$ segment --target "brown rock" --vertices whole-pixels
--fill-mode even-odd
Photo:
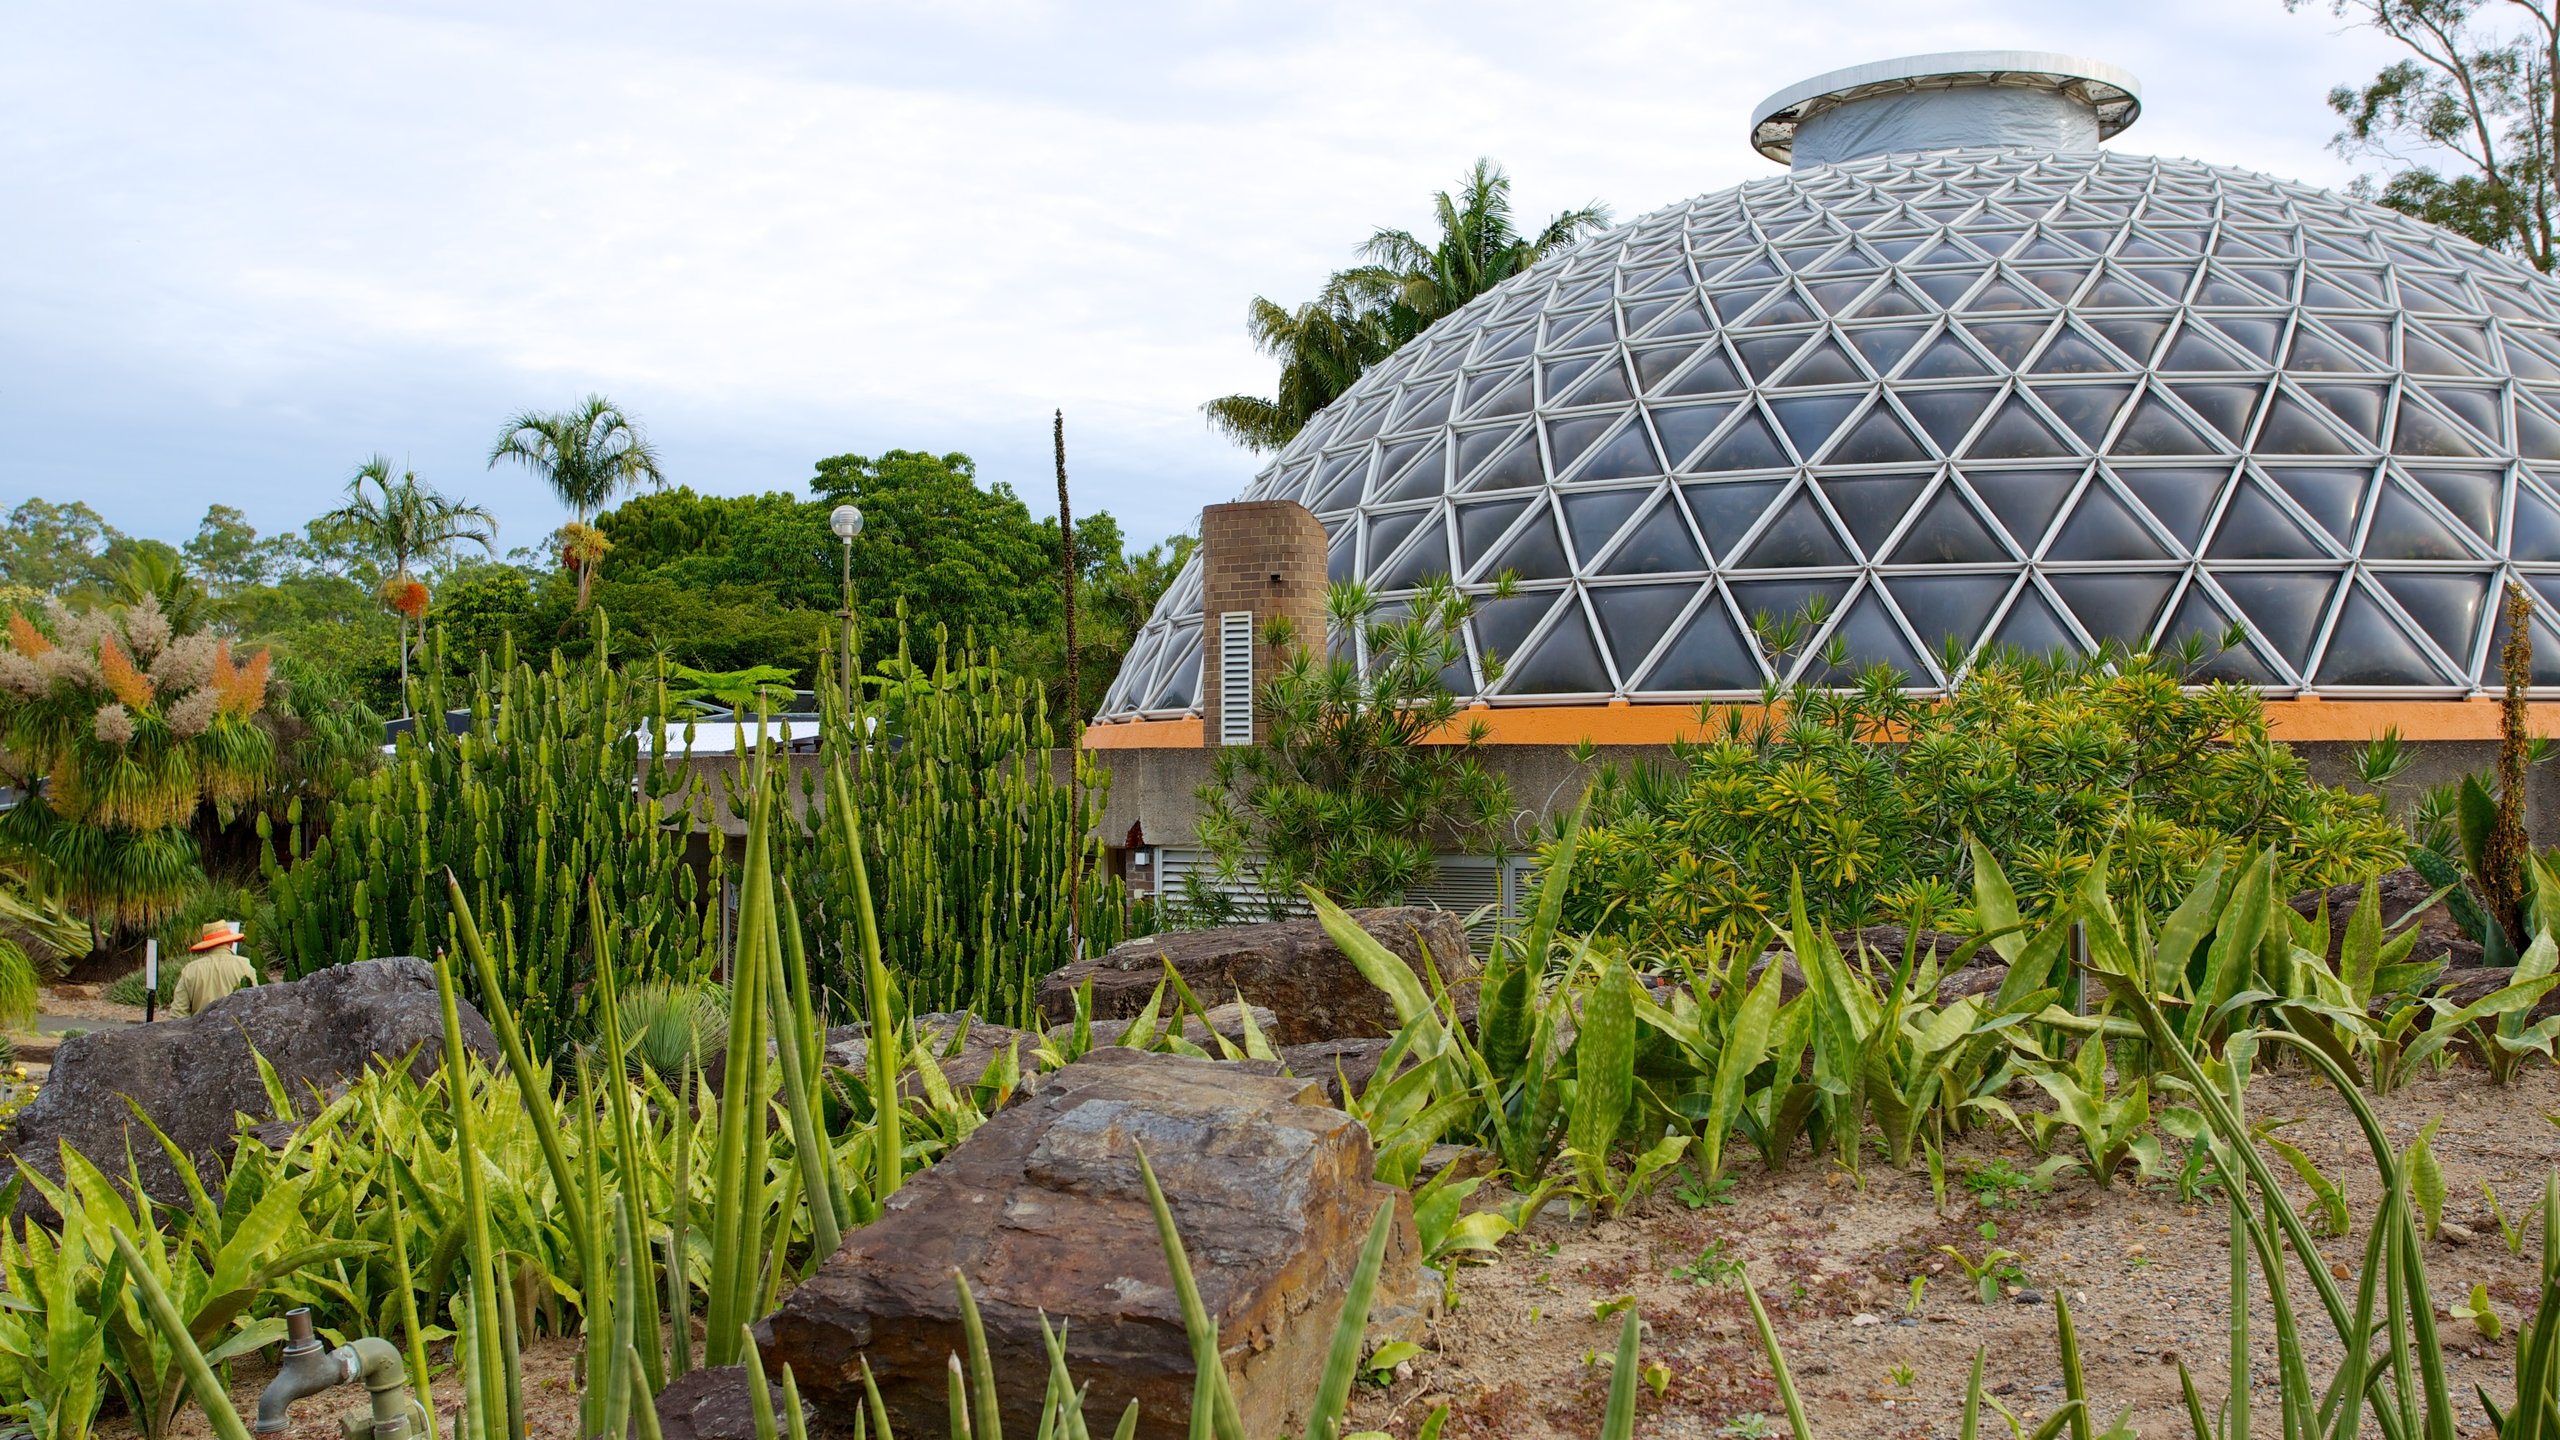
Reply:
[[[2484,954],[2481,945],[2463,934],[2442,902],[2429,909],[2418,921],[2419,941],[2410,958],[2422,962],[2442,958],[2454,969],[2479,966]],[[2308,892],[2293,897],[2290,904],[2297,913],[2315,918],[2325,906],[2332,931],[2328,959],[2334,968],[2342,951],[2346,930],[2362,892],[2361,883]],[[2385,928],[2395,926],[2434,893],[2434,888],[2414,869],[2404,868],[2379,876],[2378,891]]]
[[[1158,1171],[1219,1337],[1248,1435],[1276,1434],[1300,1426],[1367,1231],[1382,1202],[1401,1217],[1381,1285],[1381,1308],[1410,1304],[1418,1289],[1417,1247],[1403,1192],[1373,1182],[1367,1134],[1304,1082],[1168,1055],[1107,1048],[1053,1074],[1041,1092],[989,1122],[898,1192],[881,1219],[858,1231],[757,1330],[768,1374],[789,1363],[817,1420],[849,1429],[866,1357],[901,1434],[938,1434],[947,1424],[946,1357],[963,1347],[953,1275],[966,1275],[985,1321],[1007,1433],[1033,1434],[1048,1370],[1039,1317],[1064,1325],[1071,1372],[1089,1385],[1087,1422],[1105,1434],[1133,1398],[1141,1402],[1141,1437],[1187,1435],[1194,1364],[1135,1158],[1142,1145]]]
[[[1360,1093],[1369,1085],[1392,1040],[1384,1038],[1358,1037],[1283,1047],[1279,1053],[1290,1074],[1320,1084],[1329,1100],[1338,1105],[1343,1103],[1346,1081],[1352,1094]]]
[[[747,1369],[742,1364],[692,1370],[673,1380],[655,1400],[662,1440],[757,1440],[752,1395]],[[783,1391],[772,1377],[779,1372],[768,1366],[768,1395],[778,1422],[787,1425]]]
[[[946,1081],[958,1091],[978,1084],[1001,1054],[1011,1050],[1021,1084],[1032,1085],[1039,1065],[1036,1058],[1043,1037],[1021,1029],[993,1024],[963,1012],[934,1012],[915,1017],[912,1041],[928,1047]],[[829,1069],[849,1071],[857,1078],[866,1076],[870,1055],[867,1023],[831,1028],[824,1038],[824,1060]],[[911,1068],[901,1077],[900,1090],[912,1098],[923,1093],[922,1077]]]
[[[1198,1018],[1185,1013],[1179,1017],[1180,1037],[1216,1055],[1220,1053],[1210,1039],[1211,1032],[1241,1047],[1246,1039],[1245,1017],[1247,1008],[1265,1043],[1270,1043],[1278,1020],[1273,1011],[1261,1006],[1241,1007],[1233,1001],[1213,1007]],[[1095,1047],[1115,1045],[1135,1023],[1134,1019],[1094,1020],[1090,1026],[1090,1036]],[[1073,1023],[1051,1026],[1046,1033],[1053,1040],[1063,1041],[1072,1037]],[[1160,1017],[1160,1028],[1174,1024]]]
[[[1278,1016],[1272,1044],[1286,1046],[1357,1036],[1387,1036],[1395,1030],[1396,1018],[1386,995],[1368,982],[1313,918],[1165,933],[1127,942],[1104,955],[1070,965],[1043,979],[1038,996],[1044,1020],[1052,1025],[1072,1020],[1076,990],[1091,979],[1094,1020],[1131,1018],[1143,1010],[1171,962],[1203,1006],[1243,999]],[[1472,1013],[1472,980],[1479,971],[1458,915],[1424,906],[1351,911],[1360,926],[1421,973],[1425,950],[1442,979],[1462,995],[1462,1013]]]

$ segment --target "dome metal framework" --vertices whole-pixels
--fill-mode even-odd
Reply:
[[[1300,500],[1328,529],[1331,573],[1394,598],[1443,573],[1479,598],[1458,693],[1496,705],[1746,698],[1772,677],[1836,681],[1881,662],[1932,688],[1987,647],[2084,651],[2246,630],[2203,674],[2289,695],[2459,698],[2497,686],[2501,583],[2520,578],[2536,597],[2536,685],[2560,677],[2560,287],[2519,264],[2378,206],[2233,168],[2103,152],[1982,148],[1897,154],[1815,166],[1695,199],[1584,241],[1476,300],[1371,370],[1285,448],[1242,498]],[[1101,709],[1105,720],[1197,714],[1201,681],[1201,580],[1196,556],[1143,629]],[[1829,605],[1823,631],[1774,674],[1748,626],[1820,598]],[[1821,652],[1836,636],[1848,658],[1834,671]]]

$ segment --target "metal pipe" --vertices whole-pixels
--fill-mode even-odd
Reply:
[[[288,1331],[282,1368],[261,1392],[255,1431],[260,1434],[278,1434],[287,1430],[291,1405],[335,1386],[363,1381],[369,1392],[371,1411],[369,1423],[361,1410],[342,1418],[342,1429],[351,1435],[368,1428],[374,1440],[428,1440],[432,1425],[409,1390],[403,1357],[397,1347],[382,1339],[365,1336],[326,1352],[316,1334],[308,1307],[296,1307],[286,1313]]]
[[[293,1403],[353,1379],[355,1372],[334,1354],[326,1353],[314,1330],[309,1307],[296,1307],[287,1312],[288,1335],[279,1372],[261,1392],[255,1428],[257,1434],[280,1434],[288,1428],[288,1411]]]

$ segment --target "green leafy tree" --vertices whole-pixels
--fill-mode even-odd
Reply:
[[[564,552],[579,573],[577,609],[584,610],[589,602],[594,571],[604,552],[588,521],[620,492],[639,484],[664,485],[665,478],[658,454],[635,422],[602,395],[590,395],[575,409],[558,412],[524,411],[509,421],[491,450],[488,463],[494,469],[501,460],[514,459],[539,476],[574,515],[570,527],[564,527]]]
[[[2326,0],[2331,15],[2388,38],[2406,53],[2363,84],[2336,87],[2327,98],[2346,126],[2332,143],[2344,156],[2379,160],[2387,167],[2378,186],[2368,177],[2358,188],[2384,204],[2550,271],[2555,264],[2555,205],[2553,146],[2560,133],[2560,98],[2551,81],[2560,61],[2560,19],[2551,0]],[[2289,11],[2303,8],[2311,0],[2286,0]],[[2450,161],[2450,174],[2429,160]]]
[[[825,510],[842,501],[856,501],[865,515],[865,529],[852,548],[858,602],[868,625],[892,615],[902,603],[916,634],[926,638],[939,626],[956,642],[973,629],[983,641],[996,642],[1023,628],[1053,628],[1060,609],[1054,529],[1041,526],[1008,484],[981,485],[969,456],[892,450],[875,458],[843,454],[819,461],[811,486],[822,526]]]
[[[64,595],[82,585],[98,583],[105,578],[101,566],[110,550],[126,537],[86,503],[75,501],[60,505],[33,497],[13,507],[0,531],[0,581],[50,595]]]
[[[443,630],[448,653],[466,667],[482,654],[497,655],[512,638],[521,649],[536,634],[537,597],[533,578],[524,568],[503,562],[463,561],[442,573],[428,615],[429,628]]]
[[[1226,882],[1241,881],[1257,866],[1264,889],[1285,896],[1310,883],[1344,906],[1393,903],[1434,874],[1439,849],[1499,852],[1512,799],[1507,782],[1482,763],[1489,730],[1480,719],[1459,725],[1459,704],[1444,677],[1467,663],[1462,628],[1473,607],[1469,598],[1443,578],[1389,609],[1357,582],[1335,585],[1327,598],[1331,626],[1359,637],[1368,655],[1365,668],[1350,657],[1328,658],[1322,636],[1306,644],[1280,620],[1261,639],[1285,656],[1262,691],[1260,713],[1269,719],[1265,741],[1217,750],[1211,780],[1198,791],[1203,808],[1197,831]]]
[[[262,586],[278,566],[277,546],[261,539],[242,511],[227,504],[210,505],[194,536],[181,549],[183,560],[218,600]]]
[[[415,569],[441,560],[460,544],[473,542],[494,556],[497,521],[487,509],[457,501],[420,482],[413,471],[404,471],[395,480],[391,460],[378,454],[359,467],[346,486],[347,502],[323,518],[352,532],[370,549],[385,574],[379,595],[398,617],[401,682],[404,714],[411,649],[409,622],[424,617],[429,599]]]
[[[1530,267],[1547,254],[1608,223],[1609,211],[1596,203],[1552,216],[1533,236],[1519,231],[1513,218],[1510,176],[1490,159],[1479,159],[1455,192],[1437,192],[1432,200],[1440,234],[1428,242],[1404,230],[1381,228],[1361,247],[1365,265],[1333,275],[1318,298],[1293,310],[1258,296],[1248,309],[1248,331],[1257,349],[1279,362],[1280,372],[1273,396],[1230,395],[1207,402],[1202,409],[1213,429],[1256,451],[1285,446],[1314,415],[1350,388],[1364,371],[1420,334],[1428,325]]]
[[[190,635],[202,629],[209,618],[210,600],[202,583],[188,572],[181,552],[161,541],[138,540],[116,546],[110,553],[111,566],[105,588],[109,602],[120,607],[131,607],[149,596],[176,635]]]

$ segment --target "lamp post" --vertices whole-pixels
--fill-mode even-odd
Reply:
[[[857,505],[847,503],[838,505],[829,514],[829,527],[842,543],[842,582],[843,608],[840,615],[840,680],[844,690],[844,707],[848,725],[854,723],[855,678],[852,673],[853,652],[854,597],[851,563],[853,543],[863,529],[863,515]]]

